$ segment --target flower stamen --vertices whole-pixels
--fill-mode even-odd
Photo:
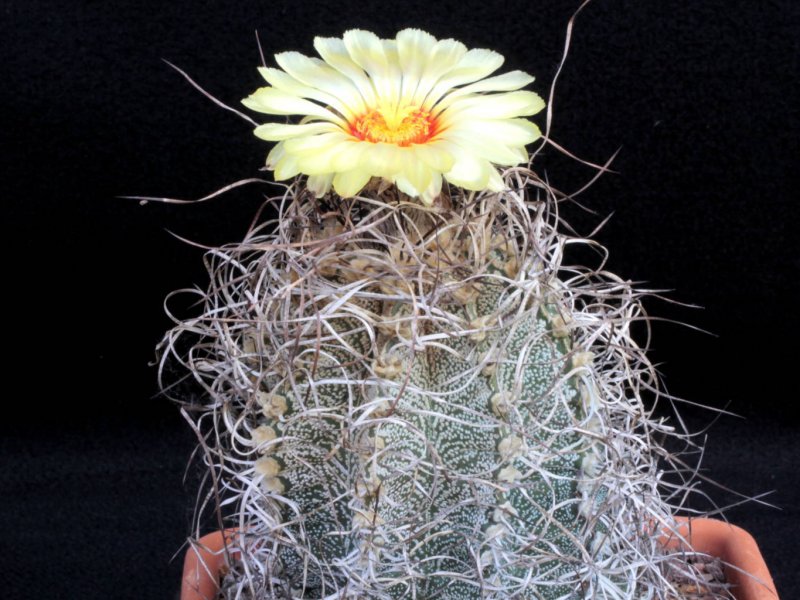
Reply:
[[[350,125],[350,131],[352,135],[360,140],[375,143],[384,142],[402,146],[425,143],[436,134],[436,122],[429,111],[412,106],[392,110],[372,109],[357,117]]]

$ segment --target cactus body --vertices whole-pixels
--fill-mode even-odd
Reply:
[[[513,589],[522,597],[558,597],[567,589],[554,583],[567,574],[562,564],[540,558],[552,553],[577,559],[585,536],[586,518],[579,514],[581,465],[592,452],[592,439],[576,434],[571,427],[584,419],[577,375],[571,374],[569,334],[558,329],[557,309],[534,297],[514,300],[498,311],[510,289],[506,274],[489,262],[484,276],[472,280],[462,298],[439,306],[447,319],[462,326],[431,328],[423,319],[414,319],[403,301],[384,300],[367,304],[373,313],[387,316],[376,322],[377,335],[371,344],[369,332],[352,317],[331,318],[327,322],[337,335],[319,341],[320,349],[293,363],[303,362],[294,388],[277,382],[264,386],[288,401],[286,413],[265,420],[287,440],[268,454],[281,468],[268,475],[267,488],[276,487],[289,502],[282,503],[281,518],[287,525],[292,539],[307,539],[307,545],[284,544],[276,556],[276,564],[300,597],[321,597],[347,583],[308,565],[306,554],[329,563],[340,561],[373,568],[372,592],[394,598],[479,598],[490,592],[506,594]],[[410,323],[416,324],[418,336],[436,336],[438,342],[423,351],[414,351]],[[550,584],[525,594],[525,577],[538,577]],[[507,259],[500,251],[491,251],[496,262]]]
[[[373,195],[378,206],[362,212],[344,203],[325,213],[300,195],[285,209],[274,234],[255,234],[244,243],[215,253],[205,315],[180,323],[168,338],[171,349],[187,331],[203,333],[184,362],[209,395],[206,407],[222,433],[208,452],[238,510],[232,515],[242,531],[243,574],[230,584],[228,597],[284,598],[477,599],[659,598],[661,551],[647,523],[669,523],[669,507],[659,496],[655,453],[650,450],[650,433],[660,430],[641,405],[638,386],[652,374],[627,333],[639,307],[629,286],[615,279],[572,270],[565,280],[561,263],[566,238],[554,232],[547,202],[527,202],[511,193],[487,194],[473,201],[463,197],[455,210],[445,203],[429,208]]]

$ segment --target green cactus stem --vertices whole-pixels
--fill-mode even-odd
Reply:
[[[510,191],[443,196],[430,207],[370,187],[359,200],[312,199],[295,183],[280,200],[280,219],[256,228],[244,242],[213,251],[209,256],[210,285],[202,315],[179,320],[162,344],[162,375],[176,362],[202,387],[197,428],[206,432],[206,459],[216,474],[228,521],[242,531],[236,545],[243,558],[227,582],[227,598],[485,599],[668,598],[663,569],[668,557],[651,531],[672,524],[672,508],[661,493],[659,460],[671,459],[654,438],[677,433],[644,408],[642,392],[658,388],[654,370],[630,335],[631,323],[643,317],[638,292],[612,274],[561,265],[566,245],[585,242],[555,232],[557,202],[547,186],[518,186],[521,177],[538,181],[533,173],[519,168],[506,176]],[[527,197],[531,189],[545,190],[545,200]]]

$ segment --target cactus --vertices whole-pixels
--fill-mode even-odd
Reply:
[[[162,377],[176,364],[203,389],[190,403],[224,518],[238,529],[233,546],[242,556],[225,583],[225,598],[493,599],[666,598],[674,591],[664,577],[670,556],[659,544],[658,531],[675,527],[672,514],[684,488],[671,489],[660,482],[664,468],[683,472],[682,462],[664,449],[658,438],[682,436],[645,406],[642,394],[659,389],[656,373],[631,335],[631,325],[644,317],[639,290],[602,269],[563,264],[567,247],[595,243],[559,232],[559,196],[529,166],[507,168],[500,183],[478,190],[443,184],[440,194],[415,194],[399,175],[394,182],[376,174],[353,200],[319,182],[299,177],[270,202],[278,218],[256,225],[243,242],[210,251],[207,262],[211,283],[206,292],[196,292],[204,305],[201,315],[178,320],[161,345]],[[270,161],[286,160],[279,144]]]
[[[426,208],[405,198],[374,194],[368,211],[342,201],[320,206],[300,190],[283,211],[272,235],[256,230],[244,243],[213,251],[204,315],[179,323],[166,340],[169,348],[182,347],[181,337],[202,332],[184,363],[207,390],[205,412],[215,421],[211,463],[239,507],[240,543],[257,597],[450,598],[566,598],[573,591],[627,598],[634,589],[644,597],[660,587],[660,565],[665,558],[653,536],[644,535],[647,523],[670,523],[670,506],[659,496],[656,435],[671,429],[650,417],[639,393],[653,384],[653,370],[630,336],[630,324],[642,316],[637,294],[624,282],[588,269],[562,268],[563,249],[573,240],[554,231],[553,200],[528,200],[522,192],[463,196]],[[519,168],[512,177],[536,176]]]

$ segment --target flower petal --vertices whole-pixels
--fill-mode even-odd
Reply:
[[[307,186],[315,195],[315,197],[319,198],[325,195],[330,190],[332,182],[334,176],[332,172],[327,174],[315,175],[309,176],[307,180]]]
[[[445,146],[436,142],[430,142],[432,143],[414,145],[413,148],[417,157],[431,168],[442,173],[448,171],[452,168],[455,159]]]
[[[506,93],[474,96],[459,99],[446,109],[439,116],[444,127],[456,120],[465,121],[471,118],[480,119],[505,119],[536,114],[546,106],[541,97],[530,91],[515,91]]]
[[[389,81],[389,65],[383,45],[377,35],[371,32],[353,29],[344,33],[343,40],[351,60],[364,70],[370,77],[379,98],[390,98],[391,85]]]
[[[333,132],[314,135],[305,135],[285,140],[283,143],[288,153],[302,155],[318,151],[323,148],[337,144],[347,139],[347,136],[341,132]]]
[[[427,189],[422,192],[420,198],[424,204],[428,206],[432,205],[434,200],[441,192],[443,180],[441,173],[437,172],[433,172],[431,182]]]
[[[285,180],[294,177],[303,171],[300,166],[299,161],[295,156],[289,154],[288,153],[275,162],[274,171],[274,176],[277,181]]]
[[[366,106],[358,90],[350,79],[321,60],[308,57],[298,52],[283,52],[275,55],[276,61],[286,73],[309,88],[319,90],[330,100],[326,102],[347,118],[365,111]]]
[[[541,137],[541,132],[538,126],[529,120],[521,119],[497,119],[491,120],[471,119],[457,125],[454,129],[468,132],[479,138],[490,138],[509,146],[524,146],[533,142]]]
[[[534,77],[518,70],[481,80],[466,86],[453,90],[443,98],[436,106],[437,111],[440,111],[453,103],[457,99],[476,94],[487,92],[500,92],[517,90],[534,81]]]
[[[487,183],[490,177],[490,173],[493,168],[487,160],[476,156],[463,150],[456,160],[452,169],[444,174],[444,178],[449,182],[465,189],[472,190],[478,190],[485,189]]]
[[[269,141],[277,141],[284,140],[298,136],[304,136],[328,132],[334,132],[339,130],[337,126],[327,122],[313,122],[305,124],[295,124],[265,123],[255,128],[254,132],[257,137]]]
[[[399,64],[398,47],[395,40],[382,40],[384,50],[388,63],[388,70],[386,80],[386,86],[384,92],[388,98],[395,98],[399,105],[404,103],[401,97],[401,91],[403,78],[403,74]]]
[[[302,172],[311,175],[317,175],[336,171],[334,163],[341,152],[341,147],[343,139],[340,134],[323,134],[315,136],[308,136],[304,138],[298,138],[286,141],[286,152],[296,156]]]
[[[527,154],[524,150],[520,151],[517,147],[512,147],[499,142],[491,138],[480,138],[465,131],[448,135],[448,140],[456,143],[463,149],[462,152],[466,152],[485,159],[493,163],[501,165],[515,165],[527,160]]]
[[[415,156],[413,150],[408,152],[404,152],[402,169],[396,177],[397,183],[402,179],[404,183],[407,182],[414,191],[408,195],[418,196],[431,184],[432,172],[431,168]]]
[[[490,168],[490,175],[485,188],[495,192],[500,192],[508,188],[507,187],[500,174],[495,168]]]
[[[269,114],[282,115],[309,115],[333,122],[345,127],[346,123],[343,119],[324,107],[299,97],[272,87],[263,87],[241,102],[252,110]]]
[[[460,94],[505,91],[510,91],[517,90],[533,82],[536,78],[520,70],[516,70],[510,72],[484,79],[458,89],[455,93]]]
[[[471,49],[466,52],[455,66],[439,80],[423,101],[424,105],[428,108],[433,107],[445,93],[457,86],[473,82],[488,76],[502,66],[504,60],[503,56],[493,51],[484,49]]]
[[[357,194],[371,179],[371,175],[367,172],[362,170],[354,170],[336,173],[333,179],[333,186],[338,195],[344,198],[351,197]]]
[[[375,105],[376,101],[375,91],[369,79],[362,69],[351,59],[343,40],[335,38],[328,38],[316,37],[313,45],[324,61],[348,78],[356,87],[367,105]]]
[[[332,160],[332,166],[335,171],[348,171],[364,166],[364,153],[369,151],[370,144],[355,140],[348,140],[337,145],[337,153]]]
[[[266,161],[266,167],[269,169],[274,169],[277,163],[286,153],[283,142],[278,142],[270,151],[267,156]]]
[[[365,169],[369,170],[373,175],[390,179],[403,168],[402,148],[388,143],[381,142],[381,143],[370,144],[370,148],[363,156],[365,165]]]
[[[403,74],[402,88],[401,93],[403,98],[411,98],[416,91],[428,58],[432,53],[436,40],[432,35],[419,29],[407,28],[397,34],[398,61]]]
[[[310,175],[316,175],[333,172],[333,161],[338,153],[338,149],[344,137],[342,133],[325,133],[323,134],[306,136],[289,139],[283,142],[286,154],[296,157],[302,173]]]
[[[265,67],[259,67],[259,71],[262,76],[273,88],[301,98],[311,99],[321,104],[331,106],[337,110],[341,115],[347,118],[352,114],[345,104],[330,94],[308,86],[304,84],[285,72],[278,69]]]
[[[446,74],[451,72],[456,67],[467,52],[466,46],[451,39],[438,41],[431,52],[419,81],[416,91],[410,100],[413,105],[421,105],[438,81]]]

